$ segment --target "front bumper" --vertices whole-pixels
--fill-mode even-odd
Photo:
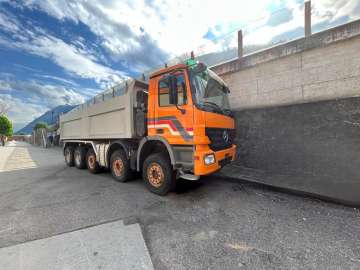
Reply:
[[[219,170],[226,165],[235,160],[236,154],[236,146],[232,144],[232,147],[214,152],[208,148],[203,150],[198,150],[195,152],[194,169],[194,174],[197,175],[206,175],[210,174]],[[215,156],[215,162],[211,164],[207,165],[206,165],[204,161],[204,157],[209,154],[214,154]]]

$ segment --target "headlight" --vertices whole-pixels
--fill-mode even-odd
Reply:
[[[214,154],[207,154],[209,155],[205,155],[204,160],[205,164],[208,165],[215,163],[215,158]]]

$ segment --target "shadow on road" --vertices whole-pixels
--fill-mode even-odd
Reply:
[[[203,186],[203,181],[200,180],[196,181],[192,181],[180,179],[178,179],[178,180],[175,192],[177,194],[181,194],[196,190]]]

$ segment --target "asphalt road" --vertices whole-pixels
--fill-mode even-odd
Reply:
[[[65,167],[60,149],[47,149],[37,148],[24,144],[17,144],[0,149],[0,159],[7,157],[0,175],[0,248],[32,240],[44,238],[66,232],[106,222],[122,219],[127,223],[139,222],[154,265],[156,269],[360,269],[360,211],[356,209],[301,196],[283,193],[255,184],[231,181],[215,177],[206,177],[200,182],[180,182],[176,192],[164,197],[159,197],[147,191],[140,179],[126,183],[114,182],[108,172],[93,176],[85,170]]]

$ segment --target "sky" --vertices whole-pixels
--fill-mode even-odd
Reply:
[[[0,0],[0,102],[9,106],[8,114],[17,130],[45,112],[59,105],[67,104],[74,105],[82,103],[98,93],[130,77],[138,77],[143,73],[158,67],[180,55],[193,51],[197,54],[222,51],[235,47],[237,40],[236,33],[238,29],[243,29],[245,45],[262,45],[301,37],[303,33],[303,1],[297,0],[224,0],[220,1],[204,0],[105,0],[98,1],[72,0]],[[312,21],[315,32],[360,18],[360,0],[312,0]]]

